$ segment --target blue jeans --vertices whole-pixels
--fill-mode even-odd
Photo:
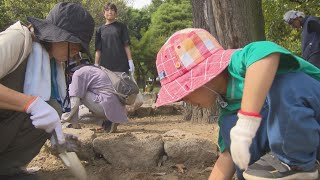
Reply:
[[[309,170],[313,168],[315,164],[319,150],[320,114],[320,82],[305,74],[300,72],[298,73],[290,73],[279,75],[277,75],[268,94],[266,101],[261,111],[262,121],[255,138],[253,140],[250,150],[251,155],[250,164],[251,164],[260,159],[261,156],[270,151],[274,153],[281,161],[292,166],[297,166],[305,170]],[[237,118],[237,114],[232,114],[230,115],[224,116],[221,125],[221,133],[227,148],[230,147],[230,129],[236,124]],[[239,179],[243,179],[242,172],[237,167],[237,174]]]

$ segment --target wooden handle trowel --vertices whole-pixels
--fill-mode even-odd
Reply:
[[[54,137],[56,142],[57,148],[59,155],[60,158],[64,164],[75,177],[80,180],[87,180],[87,174],[85,169],[81,163],[81,162],[75,152],[67,152],[64,146],[59,144],[58,142],[56,133],[54,131],[53,136]]]

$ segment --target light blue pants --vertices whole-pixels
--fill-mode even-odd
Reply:
[[[260,159],[260,157],[271,150],[281,161],[293,166],[297,166],[305,170],[311,170],[315,165],[319,150],[320,116],[320,82],[303,73],[288,73],[281,75],[277,75],[267,97],[266,102],[261,111],[262,118],[262,122],[250,148],[251,157],[250,164],[251,164]],[[237,121],[237,115],[235,114],[224,116],[221,125],[221,131],[226,147],[230,147],[230,131]],[[241,171],[237,167],[237,174],[239,179],[243,179]]]

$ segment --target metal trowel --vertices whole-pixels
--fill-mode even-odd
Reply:
[[[78,157],[76,153],[74,152],[67,152],[65,147],[64,146],[59,144],[58,142],[56,133],[54,131],[53,136],[54,137],[56,142],[57,148],[59,155],[60,158],[64,164],[75,177],[80,180],[88,180],[86,171]]]

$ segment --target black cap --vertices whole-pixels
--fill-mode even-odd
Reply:
[[[76,3],[61,2],[55,5],[51,10],[45,20],[31,17],[28,17],[27,20],[33,25],[34,29],[35,36],[39,39],[48,42],[62,42],[64,41],[72,43],[81,43],[82,48],[81,51],[89,54],[89,43],[92,37],[94,30],[94,21],[92,17],[88,11],[83,8],[80,4]]]

